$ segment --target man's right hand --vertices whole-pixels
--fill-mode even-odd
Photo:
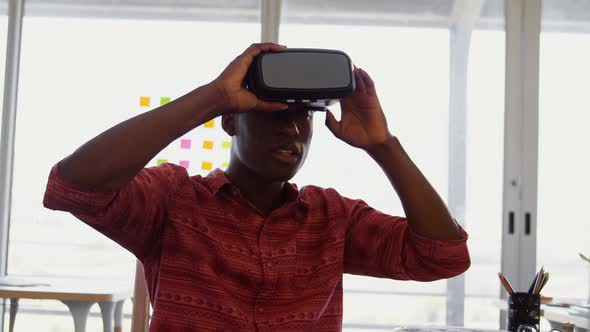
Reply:
[[[220,99],[222,102],[222,113],[231,113],[255,111],[275,111],[282,110],[287,108],[287,104],[279,102],[269,102],[259,99],[251,92],[246,89],[244,85],[244,79],[249,67],[257,55],[264,51],[282,51],[287,47],[272,43],[263,43],[259,44],[253,44],[249,47],[240,55],[231,62],[226,68],[211,84],[220,95]]]

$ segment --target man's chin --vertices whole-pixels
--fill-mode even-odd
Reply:
[[[290,181],[297,173],[299,169],[299,167],[295,168],[277,168],[270,170],[266,171],[264,175],[270,179],[272,181],[277,182],[281,182]]]
[[[279,182],[284,182],[289,181],[296,175],[297,171],[295,170],[296,171],[288,172],[278,172],[274,174],[271,175],[271,177],[272,181]]]

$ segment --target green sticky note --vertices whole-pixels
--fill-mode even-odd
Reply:
[[[229,149],[231,146],[231,141],[223,141],[222,143],[222,147],[225,149]]]
[[[171,98],[169,97],[161,97],[160,100],[160,105],[163,105],[170,102],[171,100]]]
[[[164,164],[162,163],[166,163],[169,161],[166,159],[158,159],[157,161],[157,165]]]

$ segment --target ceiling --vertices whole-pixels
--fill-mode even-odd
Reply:
[[[364,25],[412,26],[449,28],[454,22],[456,15],[467,2],[480,0],[340,0],[283,0],[282,11],[282,23],[360,24]],[[26,0],[25,15],[42,16],[149,19],[184,20],[243,21],[256,22],[260,18],[260,0],[141,0]],[[543,0],[543,31],[563,31],[590,32],[590,0]],[[484,0],[480,18],[476,21],[476,29],[504,29],[504,1],[520,1],[518,0]],[[0,2],[0,12],[6,14],[7,0]]]

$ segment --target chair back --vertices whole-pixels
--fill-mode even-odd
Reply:
[[[148,332],[150,303],[143,267],[139,259],[136,263],[136,268],[134,288],[131,332]]]

